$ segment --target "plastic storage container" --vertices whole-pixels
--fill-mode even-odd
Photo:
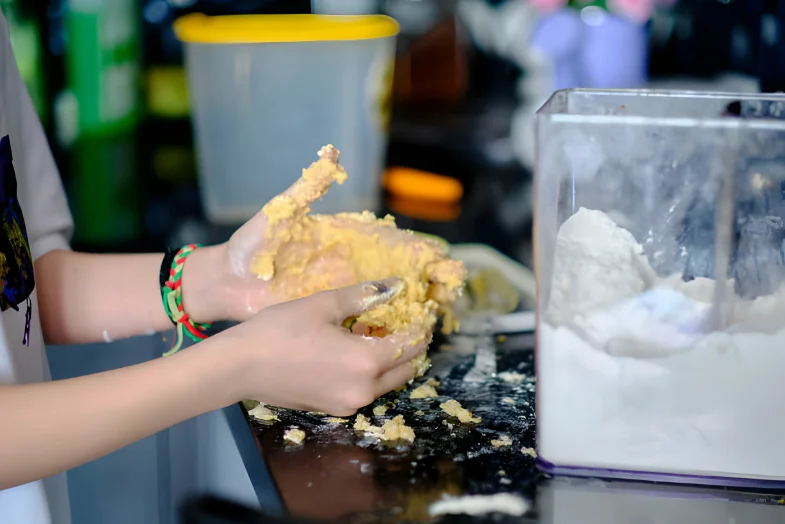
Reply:
[[[727,485],[766,485],[785,482],[785,421],[780,404],[785,395],[785,224],[785,97],[685,92],[568,90],[555,93],[538,114],[536,262],[538,285],[537,356],[538,393],[537,409],[540,464],[545,470],[560,473]]]
[[[316,152],[325,144],[334,144],[341,152],[341,161],[350,176],[345,185],[333,189],[313,210],[321,212],[359,211],[378,207],[387,134],[398,23],[383,15],[355,16],[285,15],[241,15],[210,17],[194,13],[177,20],[174,27],[179,38],[185,43],[185,54],[203,204],[209,221],[222,224],[238,223],[251,217],[270,199],[288,187],[316,157]]]

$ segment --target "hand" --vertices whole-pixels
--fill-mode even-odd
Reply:
[[[415,368],[409,361],[425,351],[431,337],[427,332],[397,333],[381,339],[354,335],[341,326],[342,321],[385,303],[401,290],[401,283],[395,279],[319,293],[309,297],[266,308],[251,319],[217,335],[214,340],[232,353],[225,358],[237,358],[241,368],[236,383],[241,398],[256,400],[280,407],[326,413],[336,416],[348,416],[387,393],[405,384],[415,376]]]
[[[430,240],[396,228],[392,220],[378,220],[370,213],[349,213],[327,216],[309,216],[310,205],[325,194],[334,181],[342,182],[347,176],[338,162],[338,150],[328,145],[320,151],[320,159],[303,172],[303,176],[237,231],[226,244],[194,251],[185,265],[183,289],[186,311],[197,321],[233,320],[244,321],[271,304],[308,296],[323,290],[345,287],[364,281],[388,278],[405,274],[426,275],[431,284],[423,292],[440,302],[452,302],[465,276],[464,265],[448,259],[442,248]]]

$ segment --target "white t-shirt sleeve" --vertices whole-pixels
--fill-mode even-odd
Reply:
[[[53,249],[69,249],[69,243],[73,229],[73,224],[60,176],[41,124],[25,85],[21,77],[12,51],[7,23],[0,12],[0,102],[10,130],[9,136],[13,153],[13,161],[18,183],[18,193],[32,255],[34,260]]]

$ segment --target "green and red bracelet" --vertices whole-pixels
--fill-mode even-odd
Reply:
[[[201,246],[195,244],[188,244],[177,250],[170,250],[164,258],[160,278],[163,306],[168,316],[175,326],[176,336],[173,347],[162,356],[169,356],[181,350],[185,335],[196,343],[205,339],[209,336],[206,332],[211,326],[210,324],[194,322],[183,309],[182,290],[182,277],[184,265],[188,256]]]

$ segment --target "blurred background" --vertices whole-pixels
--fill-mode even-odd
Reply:
[[[240,213],[232,213],[232,203],[247,186],[268,184],[277,188],[295,178],[299,171],[276,172],[275,164],[254,166],[238,176],[248,181],[225,196],[217,219],[205,215],[199,187],[183,46],[173,30],[174,20],[188,13],[225,14],[268,13],[386,13],[400,22],[392,92],[385,103],[384,167],[416,169],[391,171],[399,177],[383,194],[376,169],[364,164],[360,173],[349,170],[350,177],[370,179],[361,190],[385,195],[376,211],[393,211],[403,225],[427,230],[453,241],[480,240],[525,263],[529,260],[528,234],[532,215],[530,187],[533,152],[532,115],[554,89],[569,87],[668,87],[736,91],[778,91],[785,81],[785,44],[781,32],[785,3],[772,0],[597,1],[509,0],[332,0],[170,0],[0,0],[11,27],[14,51],[54,149],[76,221],[75,247],[93,251],[159,250],[182,241],[205,241],[223,237],[248,214],[248,202]],[[425,172],[459,181],[462,199],[444,198],[423,179]],[[307,166],[318,146],[310,145],[298,165]],[[347,155],[363,144],[335,143]],[[320,142],[334,142],[333,136],[322,136]]]
[[[351,211],[367,208],[394,214],[401,226],[439,235],[451,242],[483,242],[530,268],[534,149],[533,114],[555,89],[574,87],[613,88],[649,87],[742,92],[785,90],[785,2],[772,0],[75,0],[0,0],[10,27],[14,52],[54,151],[76,223],[74,248],[89,251],[159,251],[185,242],[220,242],[272,196],[292,182],[324,143],[336,144],[354,184],[333,190],[348,196],[330,204]],[[229,432],[206,415],[143,441],[69,473],[74,522],[173,522],[172,505],[192,488],[181,488],[198,476],[191,457],[221,447]],[[187,14],[310,14],[387,14],[400,24],[400,33],[385,45],[332,44],[271,44],[263,54],[242,45],[226,57],[202,44],[182,44],[173,23]],[[54,377],[61,378],[134,363],[159,356],[166,344],[158,340],[118,342],[110,353],[104,344],[49,352]],[[238,490],[229,471],[219,483],[200,488],[231,494]],[[242,465],[238,457],[218,454],[211,459],[216,471]],[[198,430],[208,437],[192,440]]]

